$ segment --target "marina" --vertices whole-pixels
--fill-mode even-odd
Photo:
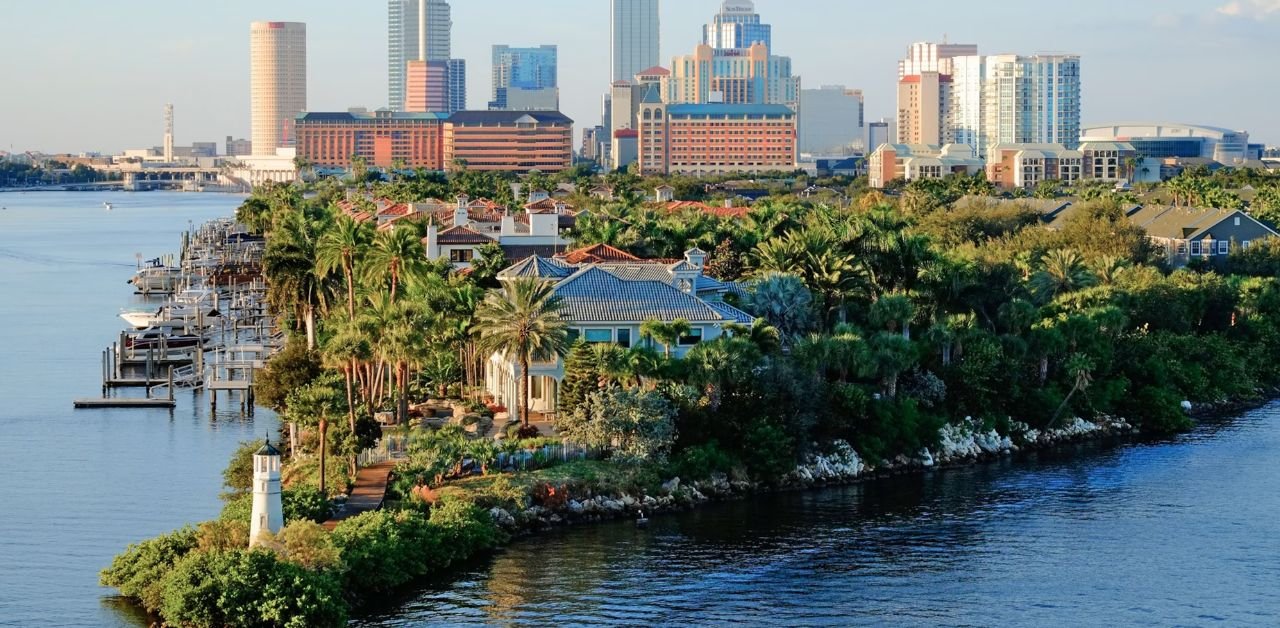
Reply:
[[[123,311],[120,316],[127,326],[101,356],[101,399],[74,399],[74,408],[143,408],[172,407],[176,388],[207,391],[211,410],[216,410],[220,393],[245,414],[253,414],[253,376],[284,343],[266,307],[266,285],[260,272],[265,240],[251,235],[231,219],[217,219],[183,232],[179,257],[161,256],[143,263],[129,282],[143,298],[158,296],[161,300],[151,306]],[[117,395],[123,389],[143,389],[145,397]]]

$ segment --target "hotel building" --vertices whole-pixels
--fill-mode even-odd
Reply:
[[[353,156],[363,158],[368,166],[386,169],[398,162],[403,162],[404,167],[414,169],[443,170],[443,126],[448,114],[394,112],[384,110],[370,113],[326,112],[310,112],[298,116],[295,122],[298,134],[297,155],[314,166],[322,168],[350,168]]]
[[[558,111],[461,111],[451,115],[444,123],[444,162],[446,169],[454,169],[463,163],[468,170],[523,172],[535,170],[545,173],[558,172],[572,167],[573,121]]]
[[[752,104],[666,104],[659,102],[646,102],[640,106],[638,151],[642,174],[674,174],[703,175],[737,173],[757,173],[793,170],[796,166],[797,116],[792,109],[784,105]]]

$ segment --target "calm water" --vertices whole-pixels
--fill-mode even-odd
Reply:
[[[654,520],[646,531],[625,523],[586,527],[528,539],[362,623],[369,626],[483,623],[537,625],[568,623],[635,625],[712,624],[1027,626],[1280,626],[1280,507],[1275,460],[1280,448],[1280,404],[1244,417],[1206,427],[1173,441],[1120,447],[1092,445],[1017,461],[846,488],[762,498]]]
[[[1280,446],[1280,404],[1169,441],[1126,446],[1093,445],[998,464],[839,489],[762,498],[654,520],[647,531],[625,524],[585,527],[523,540],[449,578],[387,604],[387,612],[358,621],[362,625],[610,623],[614,624],[1039,625],[1280,626],[1280,503],[1275,462]],[[0,510],[0,625],[137,626],[140,618],[110,602],[110,591],[96,586],[96,573],[123,545],[217,514],[221,467],[238,442],[276,428],[275,420],[260,412],[255,423],[230,414],[209,419],[205,402],[182,393],[178,411],[71,411],[71,398],[97,394],[98,353],[120,328],[115,310],[134,301],[125,283],[137,252],[152,256],[171,251],[188,222],[226,215],[239,202],[235,197],[151,193],[110,197],[116,210],[106,213],[97,194],[0,194],[0,281],[0,434],[4,503]]]
[[[118,309],[142,303],[127,284],[139,252],[148,258],[178,251],[180,234],[188,225],[231,214],[241,199],[233,195],[154,193],[2,193],[0,199],[0,257],[0,479],[0,625],[133,626],[138,620],[103,598],[112,592],[97,585],[97,573],[124,545],[218,514],[221,469],[238,443],[276,429],[276,420],[264,411],[249,421],[232,414],[209,418],[207,401],[180,391],[177,410],[72,410],[72,399],[100,395],[100,352],[123,328]],[[115,205],[111,213],[103,210],[104,199]]]

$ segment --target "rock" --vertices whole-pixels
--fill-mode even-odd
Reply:
[[[651,496],[646,495],[641,501],[641,504],[646,508],[653,508],[657,504],[657,500]]]
[[[622,505],[626,508],[630,508],[636,505],[636,500],[628,495],[624,495],[621,500]]]
[[[490,509],[489,513],[494,522],[500,527],[510,529],[516,527],[516,519],[506,510],[499,507],[495,507]]]
[[[575,500],[570,500],[567,505],[569,512],[576,515],[580,515],[584,513],[585,509],[584,505],[582,503]]]
[[[557,525],[563,522],[563,518],[558,514],[552,514],[549,519],[549,522],[554,525]]]
[[[1181,407],[1184,411],[1189,412],[1193,410],[1193,404],[1189,400],[1185,400],[1181,402]]]
[[[661,485],[661,489],[664,494],[669,495],[673,494],[680,486],[681,481],[679,477],[674,477]]]
[[[930,452],[928,448],[924,448],[918,456],[923,467],[933,467],[935,463],[932,453]]]

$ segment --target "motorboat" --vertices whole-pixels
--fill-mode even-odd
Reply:
[[[175,267],[163,265],[156,259],[149,262],[137,271],[128,282],[139,292],[145,294],[154,292],[171,293],[175,291],[182,277],[181,269]]]
[[[189,349],[204,346],[206,339],[202,335],[188,334],[171,334],[167,329],[156,327],[151,327],[138,331],[124,334],[124,348],[137,350],[156,349]]]
[[[216,321],[221,315],[218,310],[218,298],[215,292],[203,289],[190,289],[179,292],[168,304],[153,310],[123,310],[119,316],[132,327],[139,329],[155,326],[165,322],[178,320],[187,321],[200,321],[207,326]]]
[[[103,203],[103,207],[104,207],[106,211],[111,211],[113,207],[113,205],[109,202],[104,201]]]

